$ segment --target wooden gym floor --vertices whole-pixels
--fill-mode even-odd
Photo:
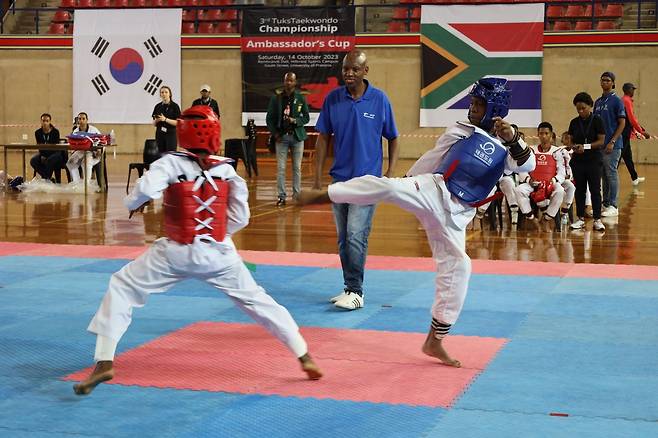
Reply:
[[[555,229],[551,223],[528,223],[518,230],[511,228],[506,212],[502,229],[492,229],[487,220],[475,220],[467,233],[467,252],[474,259],[539,261],[616,264],[658,265],[658,228],[654,225],[658,220],[658,166],[638,165],[638,173],[647,180],[634,188],[622,163],[620,171],[619,218],[604,219],[606,233],[592,232],[590,219],[585,230],[576,231]],[[32,193],[0,193],[0,241],[100,245],[129,245],[140,246],[151,243],[161,234],[161,201],[156,202],[142,214],[130,219],[122,202],[125,192],[128,163],[142,160],[139,155],[108,155],[109,192],[88,194]],[[252,219],[249,226],[234,237],[236,245],[242,250],[336,253],[336,235],[330,206],[309,206],[302,209],[289,202],[285,207],[276,207],[276,172],[274,159],[259,159],[259,177],[247,178],[243,164],[238,165],[238,172],[249,181]],[[370,237],[369,254],[375,255],[431,257],[424,233],[413,216],[394,206],[382,204],[377,208]],[[20,174],[21,156],[10,153],[8,161],[10,175]],[[305,161],[303,168],[303,187],[310,187],[312,175],[310,165]],[[400,160],[397,174],[402,175],[413,162],[409,160]],[[288,171],[288,189],[290,194],[290,165]]]

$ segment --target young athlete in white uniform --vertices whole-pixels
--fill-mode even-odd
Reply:
[[[129,326],[133,307],[143,307],[151,293],[163,293],[185,278],[195,278],[206,282],[223,292],[242,310],[267,329],[291,350],[310,379],[318,379],[323,375],[308,354],[307,345],[291,315],[256,283],[237,252],[230,236],[247,225],[249,220],[248,191],[245,181],[237,175],[227,159],[211,155],[220,149],[220,121],[209,106],[195,106],[183,112],[177,126],[178,144],[189,152],[167,154],[152,164],[149,171],[138,181],[133,192],[123,200],[132,215],[152,199],[159,199],[164,192],[164,216],[166,237],[158,239],[145,253],[113,275],[101,304],[87,330],[97,334],[95,355],[96,367],[88,378],[73,387],[77,395],[89,394],[97,385],[114,377],[113,361],[117,344]]]
[[[553,220],[560,209],[564,196],[564,190],[562,186],[565,176],[564,162],[561,149],[552,144],[553,138],[553,129],[551,123],[543,122],[538,125],[537,131],[540,141],[539,145],[531,147],[535,155],[536,167],[534,171],[528,174],[519,175],[521,184],[515,188],[516,196],[521,212],[529,219],[534,219],[530,199],[532,198],[544,213],[544,220]]]
[[[394,178],[363,176],[344,182],[331,184],[327,190],[302,192],[299,203],[332,202],[368,205],[380,202],[389,202],[415,214],[425,229],[437,268],[435,298],[431,311],[432,317],[431,327],[423,347],[423,353],[437,358],[445,364],[458,367],[462,364],[448,355],[441,343],[460,314],[467,291],[471,272],[470,259],[465,250],[465,228],[475,215],[476,205],[483,204],[491,191],[504,172],[528,172],[534,169],[534,156],[519,136],[519,132],[502,119],[508,112],[511,96],[510,90],[506,89],[507,80],[500,78],[485,78],[478,81],[470,92],[471,100],[468,116],[470,123],[458,123],[450,127],[437,141],[435,148],[425,153],[412,167],[404,178]]]

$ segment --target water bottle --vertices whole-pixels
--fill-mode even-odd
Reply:
[[[566,228],[568,225],[568,215],[567,213],[563,213],[561,216],[561,224],[562,228]]]
[[[116,139],[114,129],[112,129],[109,134],[110,140],[110,144],[112,145],[116,145]]]

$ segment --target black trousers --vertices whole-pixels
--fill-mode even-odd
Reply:
[[[588,185],[591,194],[593,213],[594,219],[601,219],[601,189],[602,163],[601,159],[582,161],[574,161],[573,158],[570,164],[572,169],[576,189],[575,196],[577,216],[584,219],[585,213],[586,192]]]
[[[636,180],[638,177],[634,164],[633,160],[632,151],[630,140],[630,134],[629,137],[623,136],[623,149],[620,158],[620,165],[622,158],[626,166],[630,175],[632,181]]]
[[[30,160],[30,164],[33,168],[43,179],[49,180],[53,177],[53,172],[64,167],[66,162],[63,154],[58,152],[50,155],[43,160],[40,153],[35,154]]]
[[[164,133],[159,130],[156,131],[156,141],[160,154],[165,153],[171,151],[176,151],[177,147],[177,142],[176,131],[170,127],[168,132]]]

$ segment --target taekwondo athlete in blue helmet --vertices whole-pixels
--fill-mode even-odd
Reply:
[[[436,266],[435,297],[431,310],[431,325],[422,349],[425,354],[436,358],[446,365],[461,367],[460,361],[451,357],[441,343],[459,317],[466,295],[471,272],[471,261],[465,250],[466,227],[476,214],[476,207],[491,200],[489,196],[503,173],[530,172],[535,168],[534,156],[521,138],[518,130],[502,119],[508,114],[511,95],[504,78],[482,78],[471,89],[468,122],[459,122],[449,127],[437,141],[435,147],[426,153],[413,165],[404,178],[377,177],[369,175],[331,184],[327,190],[314,190],[301,193],[299,204],[331,202],[367,205],[382,202],[392,203],[416,215],[426,232]]]

